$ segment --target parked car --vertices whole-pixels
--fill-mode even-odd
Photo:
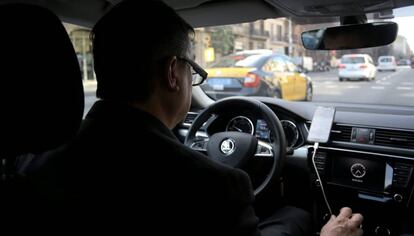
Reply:
[[[375,80],[376,72],[376,68],[372,59],[368,54],[345,54],[341,59],[341,63],[340,63],[338,72],[339,74],[339,81],[350,80],[365,80],[369,81],[371,80]]]
[[[275,97],[290,100],[312,100],[313,91],[311,79],[300,71],[293,62],[291,58],[287,56],[279,54],[261,54],[249,56],[238,61],[236,56],[225,57],[210,68],[206,70],[209,75],[205,83],[201,85],[206,94],[215,99],[219,99],[232,96],[258,96]]]
[[[408,59],[400,59],[397,63],[397,65],[404,66],[411,66],[411,61]]]
[[[329,63],[325,61],[318,61],[320,62],[315,62],[314,65],[314,71],[322,72],[329,71],[330,71],[331,68],[330,67]]]
[[[396,60],[394,56],[380,56],[378,59],[378,71],[385,71],[389,70],[392,71],[396,71],[397,69],[397,65]]]

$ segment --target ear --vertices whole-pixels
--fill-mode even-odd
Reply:
[[[167,62],[166,86],[168,90],[173,91],[178,91],[179,89],[179,85],[178,81],[179,79],[179,75],[178,60],[176,56],[172,56],[174,57],[169,58]]]

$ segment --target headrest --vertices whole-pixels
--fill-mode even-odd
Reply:
[[[21,4],[0,5],[0,28],[1,32],[0,45],[0,158],[27,153],[39,153],[57,147],[70,139],[78,129],[82,118],[84,106],[84,98],[81,74],[76,54],[66,31],[58,17],[50,11],[38,6]]]

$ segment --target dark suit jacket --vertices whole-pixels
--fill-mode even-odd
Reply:
[[[106,101],[98,101],[90,111],[76,139],[64,148],[47,156],[34,171],[32,181],[52,211],[48,213],[55,220],[63,222],[67,228],[75,229],[83,227],[99,231],[114,230],[136,234],[146,232],[151,235],[259,235],[257,228],[258,220],[251,205],[254,198],[249,178],[245,172],[208,160],[205,156],[181,144],[168,128],[154,117],[147,113],[129,106]]]

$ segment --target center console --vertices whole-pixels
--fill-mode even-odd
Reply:
[[[414,158],[359,151],[326,147],[320,147],[317,151],[315,158],[315,164],[319,173],[329,200],[335,214],[337,214],[340,208],[345,206],[349,206],[356,212],[361,212],[364,216],[364,227],[365,235],[397,235],[404,233],[405,227],[411,227],[414,212],[413,180]],[[324,202],[321,200],[318,204],[320,210],[318,217],[323,218],[327,212]],[[318,190],[319,184],[315,177],[316,194],[321,194]],[[314,150],[310,148],[308,161],[310,160]],[[322,199],[322,195],[320,197],[316,199]]]

